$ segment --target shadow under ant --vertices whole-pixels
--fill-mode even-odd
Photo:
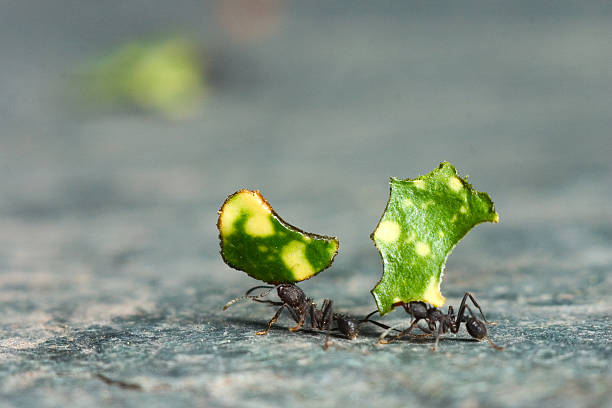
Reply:
[[[261,323],[258,321],[254,321],[251,319],[240,317],[230,317],[226,320],[237,325],[245,326],[248,329],[255,329]],[[300,329],[301,332],[307,334],[311,334],[314,336],[318,336],[321,334],[321,330],[316,329],[312,329],[307,327],[302,326]],[[285,327],[279,326],[274,324],[269,330],[269,332],[281,332],[288,329]],[[330,333],[330,337],[335,338],[346,338],[342,335],[337,333],[332,328],[332,332]]]
[[[365,323],[370,323],[386,330],[394,330],[388,326],[373,320],[368,317],[364,319],[359,319],[333,311],[333,301],[329,299],[324,299],[321,308],[317,307],[312,298],[308,298],[302,290],[294,284],[280,284],[273,286],[256,286],[248,290],[244,296],[232,300],[223,307],[224,311],[237,302],[248,299],[273,306],[279,307],[275,314],[268,323],[265,330],[256,332],[257,335],[266,335],[271,328],[278,320],[283,310],[287,309],[291,317],[297,324],[289,329],[292,333],[301,329],[308,332],[317,333],[325,332],[326,336],[324,349],[328,349],[330,338],[335,331],[339,332],[343,338],[354,339],[359,335],[360,326]],[[274,301],[267,299],[262,299],[272,291],[276,289],[280,301]],[[256,295],[250,294],[259,289],[268,289]],[[308,317],[310,328],[303,328]]]

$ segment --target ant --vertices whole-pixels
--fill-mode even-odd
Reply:
[[[389,326],[369,319],[370,315],[364,319],[357,319],[333,311],[333,301],[329,299],[324,300],[320,309],[316,305],[311,298],[306,297],[302,289],[294,284],[284,284],[273,286],[257,286],[250,289],[241,297],[232,300],[223,307],[223,312],[235,303],[244,299],[250,299],[254,301],[280,307],[267,325],[265,330],[256,332],[257,335],[266,335],[270,329],[278,320],[282,312],[286,308],[297,325],[288,329],[294,333],[304,325],[307,316],[309,317],[311,330],[323,331],[327,334],[324,349],[328,349],[329,345],[330,331],[337,330],[349,339],[354,340],[359,335],[359,326],[363,323],[368,322],[387,330],[392,330]],[[281,301],[264,300],[260,299],[269,294],[275,288]],[[257,295],[250,294],[257,289],[269,289]],[[334,322],[336,327],[332,328]]]
[[[392,328],[387,329],[379,338],[378,343],[383,344],[387,344],[404,336],[410,334],[413,328],[418,328],[425,334],[412,336],[424,337],[435,334],[435,341],[432,351],[436,351],[437,346],[441,335],[450,332],[455,334],[459,331],[461,323],[465,323],[466,328],[470,336],[478,340],[486,339],[494,350],[503,350],[503,347],[497,345],[489,338],[485,324],[479,320],[471,309],[466,303],[468,298],[472,301],[473,305],[478,309],[484,322],[488,324],[495,324],[495,323],[487,321],[480,307],[471,293],[466,292],[463,298],[456,316],[453,307],[449,305],[447,315],[437,308],[420,301],[414,301],[407,303],[398,303],[397,306],[401,305],[405,310],[409,314],[414,318],[409,328],[403,331],[387,340],[385,338],[392,329]],[[367,320],[378,311],[374,311],[364,318]],[[419,325],[421,319],[427,323],[426,327]],[[466,317],[466,308],[469,313]]]

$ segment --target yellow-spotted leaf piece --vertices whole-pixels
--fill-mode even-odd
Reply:
[[[339,243],[337,238],[324,236],[305,232],[287,223],[278,216],[259,191],[239,190],[227,198],[219,211],[218,229],[221,242],[221,254],[225,262],[233,268],[244,271],[251,277],[273,284],[298,282],[310,278],[330,266],[338,250]]]
[[[454,166],[444,161],[437,169],[423,176],[413,179],[390,178],[391,189],[387,206],[376,228],[371,237],[381,255],[383,264],[383,276],[371,292],[375,298],[379,312],[383,315],[391,311],[394,306],[413,301],[421,301],[440,307],[446,302],[440,291],[440,285],[447,257],[458,242],[474,226],[483,222],[498,222],[498,215],[488,194],[474,190],[470,184],[458,175]]]

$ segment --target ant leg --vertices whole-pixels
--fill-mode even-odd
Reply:
[[[485,327],[477,318],[469,306],[466,306],[471,316],[471,321],[477,324],[474,328],[474,326],[468,326],[468,328],[473,327],[472,330],[476,330],[476,333],[474,333],[469,330],[470,334],[471,335],[479,340],[483,338],[486,338],[491,347],[496,350],[500,351],[504,349],[504,347],[496,345],[489,337]],[[481,324],[482,332],[478,333],[478,326]]]
[[[367,315],[366,317],[360,320],[359,321],[360,325],[362,323],[370,323],[387,330],[387,335],[390,331],[394,330],[400,332],[400,331],[395,328],[391,327],[387,325],[374,320],[371,320],[370,317],[379,312],[376,310]]]
[[[443,332],[443,325],[440,323],[437,331],[434,345],[432,349],[433,352],[435,352],[437,348],[439,341],[440,338]]]
[[[406,335],[409,334],[414,327],[417,327],[418,320],[414,320],[408,329],[402,331],[398,334],[391,338],[385,341],[385,337],[389,334],[389,332],[397,327],[397,326],[393,327],[389,327],[380,337],[379,335],[378,343],[381,344],[388,344],[393,341],[397,340]]]
[[[359,323],[370,323],[382,328],[386,330],[386,334],[380,337],[385,337],[390,331],[394,330],[400,332],[394,327],[398,327],[396,326],[392,327],[371,319],[370,318],[374,315],[379,312],[378,310],[374,310],[364,317],[363,319],[359,320]]]
[[[300,318],[299,311],[295,309],[295,308],[288,305],[285,305],[292,318],[295,322],[299,322]]]
[[[490,346],[496,350],[500,351],[504,350],[504,348],[503,346],[499,346],[494,343],[493,342],[487,334],[486,338],[490,345]]]
[[[312,330],[316,328],[314,327],[318,327],[318,325],[316,313],[316,307],[314,303],[309,306],[310,323],[311,329]]]
[[[431,336],[434,333],[427,327],[423,327],[419,325],[417,325],[417,328],[421,330],[424,333],[418,334],[413,334],[411,335],[417,338],[422,338]]]
[[[382,340],[392,331],[397,329],[396,328],[400,325],[397,325],[393,326],[389,326],[379,337],[377,342],[380,344],[387,344],[390,342]]]
[[[484,322],[488,324],[494,325],[497,323],[493,322],[489,322],[486,318],[481,308],[473,296],[470,292],[466,292],[462,300],[459,310],[458,316],[462,315],[463,314],[467,299],[469,297],[473,304],[479,311],[482,317]]]
[[[330,342],[330,332],[329,327],[326,331],[326,336],[323,348],[324,350],[328,350]]]
[[[278,310],[273,317],[268,323],[266,329],[263,331],[256,332],[257,335],[266,335],[267,333],[270,329],[272,325],[276,323],[285,306],[286,305],[282,305]]]
[[[459,318],[455,317],[455,321],[452,320],[452,317],[455,316],[453,307],[449,305],[448,308],[447,316],[449,324],[448,328],[449,328],[450,332],[454,334],[457,334],[460,328]]]
[[[371,317],[375,314],[378,313],[378,310],[375,310],[373,311],[366,316],[363,320],[364,321],[369,321],[370,317]]]
[[[333,319],[333,301],[329,299],[325,299],[323,303],[322,312],[322,319],[321,323],[325,326],[326,336],[324,346],[324,350],[327,350],[329,347],[330,336]]]
[[[370,323],[375,325],[386,330],[392,329],[391,328],[391,327],[382,323],[366,318],[367,319],[363,319],[359,320],[359,323]],[[397,329],[393,329],[391,330],[395,330]]]
[[[416,338],[423,338],[431,336],[433,333],[434,332],[427,327],[424,327],[420,325],[416,324],[418,325],[414,326],[423,332],[419,334],[410,333],[411,337]]]
[[[401,330],[396,330],[398,329],[394,328],[398,326],[391,327],[389,326],[374,320],[369,319],[375,314],[378,313],[378,310],[375,310],[370,313],[364,318],[360,320],[359,319],[359,323],[370,323],[387,330],[387,335],[390,331],[394,330],[399,332]]]
[[[300,311],[299,315],[295,316],[300,318],[298,319],[294,319],[297,321],[297,325],[294,327],[289,328],[289,331],[294,332],[298,330],[303,326],[305,319],[306,313]]]
[[[323,302],[322,308],[321,309],[322,315],[321,323],[325,326],[327,321],[331,323],[333,319],[333,300],[329,299],[325,299]]]

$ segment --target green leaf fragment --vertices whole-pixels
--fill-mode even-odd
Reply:
[[[258,191],[241,190],[228,197],[219,211],[218,227],[220,234],[222,257],[229,266],[247,273],[251,277],[273,284],[298,282],[310,278],[330,266],[338,250],[339,244],[337,238],[318,235],[305,232],[287,223],[278,216],[269,204]]]
[[[412,301],[421,301],[440,307],[446,302],[440,291],[440,285],[447,257],[458,242],[472,227],[482,222],[498,222],[498,215],[488,194],[474,190],[467,181],[459,177],[455,168],[450,163],[442,162],[438,169],[415,179],[404,179],[390,178],[391,187],[389,201],[376,229],[371,236],[382,257],[383,267],[383,276],[371,292],[375,298],[379,312],[383,315],[391,311],[395,305]]]

